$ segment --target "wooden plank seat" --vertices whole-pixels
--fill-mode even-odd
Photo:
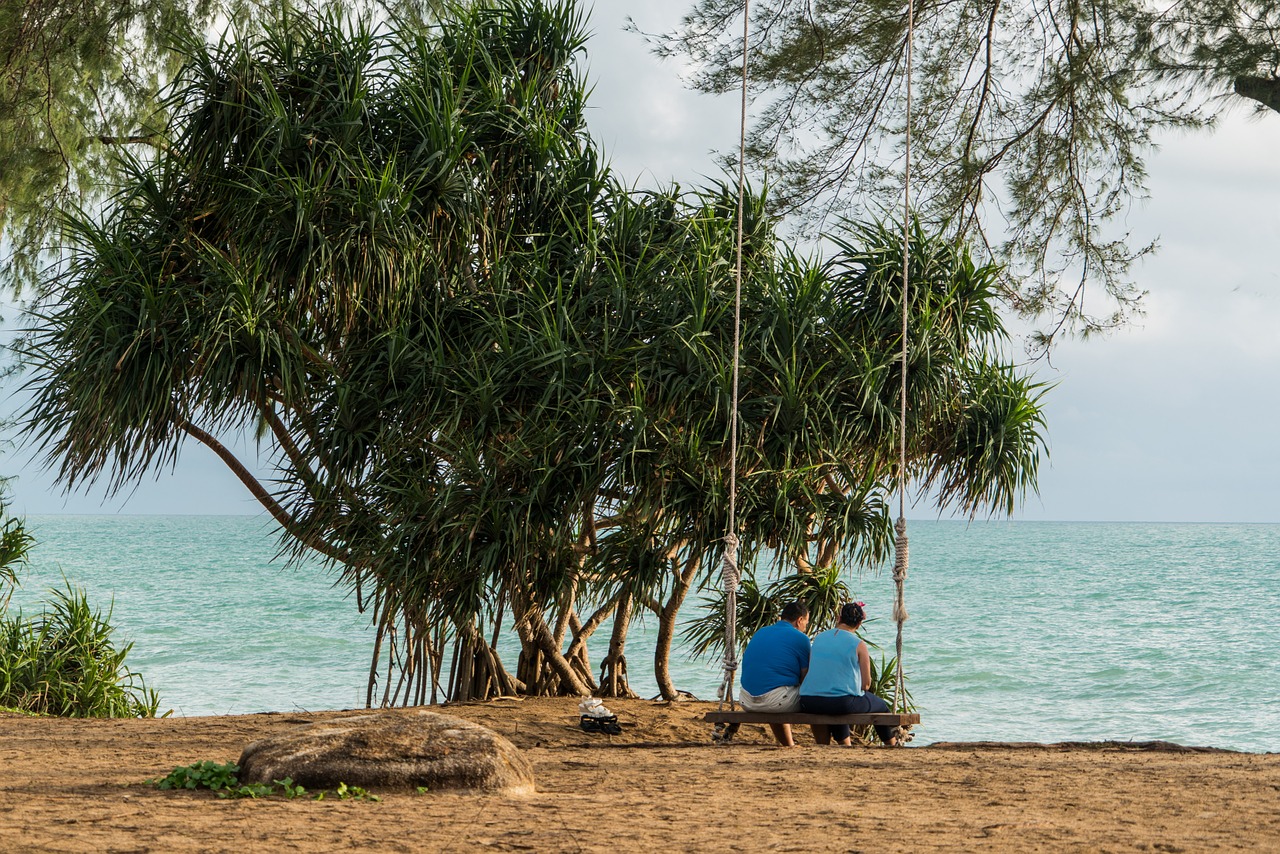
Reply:
[[[889,726],[905,726],[920,723],[919,713],[870,713],[839,715],[823,715],[798,712],[790,713],[767,713],[743,711],[715,711],[705,713],[704,721],[716,724],[716,731],[711,738],[715,743],[728,744],[740,729],[741,725],[757,723],[775,725],[786,724],[811,726],[818,745],[830,742],[829,727],[833,725],[846,725],[857,727],[874,725]]]
[[[853,726],[878,725],[896,726],[920,723],[920,713],[871,713],[840,715],[823,715],[803,713],[768,713],[741,711],[714,711],[705,713],[704,720],[710,723],[739,724],[748,723],[777,724],[836,725],[843,724]]]

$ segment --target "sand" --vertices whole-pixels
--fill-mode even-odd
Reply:
[[[903,748],[773,747],[761,728],[746,727],[734,746],[714,746],[700,717],[710,703],[608,702],[625,728],[621,736],[589,735],[576,728],[576,706],[569,700],[511,699],[442,709],[496,728],[523,750],[535,767],[537,792],[516,796],[449,793],[380,792],[382,801],[222,800],[208,793],[161,791],[142,782],[198,760],[234,761],[248,741],[342,712],[132,720],[90,721],[0,716],[0,851],[116,852],[397,851],[904,851],[1280,851],[1280,756],[1115,744],[1043,745],[958,744]]]

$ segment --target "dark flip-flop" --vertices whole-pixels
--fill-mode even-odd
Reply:
[[[587,733],[602,733],[610,735],[619,735],[622,731],[615,715],[600,717],[594,717],[587,715],[582,715],[580,719],[580,727]]]

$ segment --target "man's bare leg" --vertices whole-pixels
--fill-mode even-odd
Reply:
[[[788,747],[795,747],[790,724],[771,724],[769,725],[775,738],[780,745]]]

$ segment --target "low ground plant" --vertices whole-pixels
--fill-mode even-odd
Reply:
[[[308,797],[314,800],[324,800],[330,792],[326,790],[312,793],[288,777],[268,783],[241,783],[238,776],[240,767],[233,763],[221,764],[206,760],[175,768],[164,777],[145,782],[163,790],[185,789],[190,790],[208,789],[221,798],[260,798],[279,795],[289,799]],[[340,782],[332,794],[341,800],[358,800],[376,802],[382,799],[361,787]],[[425,791],[425,787],[419,787],[419,793]]]

